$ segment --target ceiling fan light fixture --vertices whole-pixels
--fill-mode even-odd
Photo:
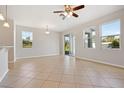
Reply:
[[[67,16],[68,15],[67,12],[64,12],[64,15]]]
[[[68,12],[70,13],[68,14],[72,16],[73,13],[72,12]]]
[[[69,18],[72,16],[69,14],[66,16]]]
[[[8,22],[4,22],[3,26],[9,28],[10,26]]]
[[[1,12],[0,15],[0,20],[4,21],[5,19],[3,15],[2,14]]]
[[[79,5],[75,7],[74,7],[70,5],[64,5],[64,10],[60,11],[55,11],[52,13],[61,13],[58,15],[64,17],[62,19],[64,20],[67,16],[68,18],[72,16],[76,18],[78,18],[80,16],[74,12],[78,10],[79,10],[85,7],[84,5]]]
[[[50,34],[50,32],[48,31],[44,32],[47,34]]]

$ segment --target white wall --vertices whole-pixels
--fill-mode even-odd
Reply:
[[[97,60],[97,61],[115,65],[124,66],[124,10],[119,10],[121,11],[118,11],[114,13],[110,14],[98,19],[85,23],[86,24],[79,25],[73,28],[63,32],[62,35],[62,40],[64,36],[64,34],[73,33],[71,34],[75,35],[76,39],[76,56],[80,58],[84,58],[93,60]],[[102,23],[110,21],[116,19],[117,19],[120,18],[121,20],[121,49],[117,50],[111,49],[102,49],[101,46],[100,38],[98,37],[100,37],[100,33],[99,33],[100,31],[99,27]],[[84,48],[83,41],[83,30],[88,27],[90,26],[97,26],[97,30],[96,49],[88,49]],[[64,43],[64,41],[62,41],[62,46]],[[60,51],[63,51],[63,47],[62,50]]]
[[[60,50],[60,53],[62,56],[63,52],[63,33],[62,32],[58,33],[60,34],[59,41],[60,42],[59,44],[60,48],[59,46]]]
[[[42,29],[27,27],[17,25],[16,28],[16,56],[17,60],[19,58],[24,58],[31,57],[40,56],[55,55],[59,55],[59,33],[57,32],[50,31],[52,32],[48,35],[46,34],[45,33],[46,30]],[[33,32],[33,44],[32,48],[22,48],[22,41],[21,32],[23,31],[28,31]]]
[[[4,21],[0,21],[0,46],[9,46],[7,45],[12,46],[14,45],[14,38],[13,25],[13,21],[11,20],[9,20],[10,28],[7,28],[3,27],[3,25]],[[10,48],[9,51],[9,61],[13,61],[14,59],[14,48]]]
[[[0,48],[0,82],[2,80],[8,71],[8,49],[6,48]]]

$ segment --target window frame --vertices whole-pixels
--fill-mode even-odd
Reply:
[[[86,28],[85,28],[83,32],[83,44],[84,44],[83,48],[88,49],[96,49],[96,44],[97,46],[96,42],[97,43],[96,39],[97,41],[96,36],[97,38],[97,34],[96,30],[97,26],[90,26]],[[95,47],[94,48],[92,47],[85,47],[85,43],[86,45],[85,40],[89,40],[87,39],[92,39],[93,40],[94,38],[95,42]],[[87,30],[90,29],[91,28],[95,29],[95,37],[91,36],[90,38],[85,38],[85,33],[89,31]]]
[[[32,49],[33,47],[33,40],[34,36],[33,38],[33,32],[31,31],[21,31],[21,39],[22,43],[21,41],[22,45],[22,48],[25,49]],[[22,34],[23,32],[27,32],[30,33],[28,32],[32,33],[32,47],[30,48],[24,48],[23,45],[23,35]]]
[[[99,27],[99,37],[100,41],[99,39],[100,43],[99,41],[100,45],[100,48],[104,50],[121,50],[121,30],[122,32],[121,27],[122,24],[121,23],[122,23],[120,18],[114,18],[116,19],[109,20],[101,23]],[[118,19],[120,21],[120,29],[119,40],[120,38],[119,43],[119,48],[103,48],[102,45],[102,26],[106,24],[110,24],[117,21]]]

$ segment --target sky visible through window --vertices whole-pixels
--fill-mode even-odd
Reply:
[[[115,35],[120,34],[120,20],[117,20],[110,23],[106,24],[104,24],[102,26],[102,36]]]
[[[27,39],[25,38],[30,37],[30,40],[32,40],[32,32],[24,32],[23,30],[22,35],[22,39]]]

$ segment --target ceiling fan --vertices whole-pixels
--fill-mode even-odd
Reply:
[[[81,9],[85,7],[84,5],[80,5],[75,7],[73,7],[70,5],[64,5],[64,10],[62,11],[55,11],[52,13],[60,13],[59,16],[62,16],[63,21],[66,17],[68,17],[72,16],[77,18],[79,15],[75,13],[74,12]]]

